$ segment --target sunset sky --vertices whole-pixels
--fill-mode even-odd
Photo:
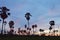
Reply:
[[[14,28],[15,26],[15,29],[20,27],[23,28],[26,23],[27,25],[27,21],[26,21],[25,17],[24,17],[27,12],[30,12],[32,16],[30,20],[30,26],[34,24],[37,24],[38,25],[38,29],[41,29],[39,28],[43,29],[48,30],[48,29],[50,25],[49,26],[49,21],[54,20],[56,25],[55,26],[57,29],[59,25],[60,27],[60,0],[0,0],[0,7],[5,6],[11,10],[9,11],[11,14],[6,20],[7,22],[6,29],[9,29],[8,23],[11,19],[12,20],[15,22]],[[0,23],[0,30],[1,28],[1,21]]]

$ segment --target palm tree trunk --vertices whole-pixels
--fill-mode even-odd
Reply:
[[[34,27],[33,29],[33,35],[34,33]]]
[[[3,30],[4,19],[3,18],[2,27],[2,35],[4,31]]]
[[[30,27],[29,24],[29,19],[28,22],[28,29]]]
[[[51,33],[51,29],[49,32],[50,37],[51,35],[50,36]]]
[[[4,34],[6,34],[5,26],[7,25],[4,25]]]

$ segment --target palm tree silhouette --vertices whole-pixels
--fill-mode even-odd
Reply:
[[[43,29],[39,29],[40,32],[44,32],[44,30]]]
[[[21,31],[19,27],[18,30],[19,35],[20,35],[20,31]]]
[[[27,31],[30,31],[26,34],[29,35],[30,35],[31,28],[27,27]]]
[[[43,29],[39,29],[40,32],[44,32],[44,30]]]
[[[49,22],[50,26],[49,30],[50,30],[49,34],[51,32],[52,28],[52,26],[56,25],[55,24],[55,20],[54,22],[53,20]]]
[[[25,15],[26,20],[27,18],[28,24],[28,28],[29,26],[29,22],[31,14],[27,12]]]
[[[8,16],[9,14],[10,16],[10,13],[6,13],[10,10],[5,7],[0,7],[1,11],[0,12],[1,12],[0,17],[1,17],[3,22],[2,23],[2,29],[1,33],[3,34],[3,27],[4,21]]]
[[[50,25],[49,30],[50,30],[49,33],[50,35],[52,28]]]
[[[25,26],[26,31],[29,31],[29,34],[27,35],[30,35],[31,28],[27,27],[26,23]]]
[[[37,28],[37,24],[33,25],[32,24],[33,34],[35,33],[34,29]]]
[[[25,23],[25,28],[26,30],[27,26]]]
[[[35,29],[37,28],[37,24],[35,24]],[[36,31],[37,30],[35,30],[35,31]]]
[[[33,33],[34,35],[34,27],[36,26],[32,25]]]
[[[13,34],[14,30],[14,21],[9,21],[10,33],[11,34]]]
[[[35,24],[35,28],[37,28],[37,24]]]

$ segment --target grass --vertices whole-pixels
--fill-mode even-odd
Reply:
[[[30,36],[22,36],[12,35],[14,36],[8,35],[7,36],[5,35],[1,36],[0,35],[0,40],[60,40],[60,37],[56,36],[55,37],[51,36],[35,36],[37,35],[33,36],[32,35]]]

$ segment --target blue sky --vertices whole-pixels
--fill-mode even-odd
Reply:
[[[26,12],[30,12],[32,16],[30,20],[30,25],[35,24],[39,25],[38,26],[38,28],[47,29],[48,29],[50,25],[49,26],[49,21],[52,20],[54,20],[57,26],[60,25],[60,0],[0,0],[0,7],[3,6],[5,6],[11,10],[9,12],[11,13],[11,17],[10,15],[6,20],[8,23],[11,19],[12,20],[15,22],[15,26],[14,24],[15,28],[24,27],[25,24],[27,24],[27,22],[24,16],[25,16]],[[7,23],[6,28],[9,28]],[[0,25],[1,27],[1,22]]]

